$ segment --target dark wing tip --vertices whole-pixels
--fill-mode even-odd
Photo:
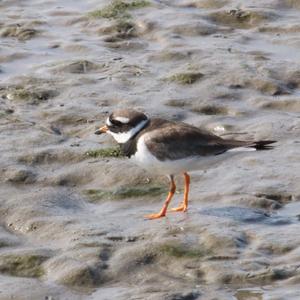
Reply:
[[[266,140],[264,141],[259,141],[255,142],[253,146],[251,146],[257,150],[269,150],[274,148],[274,146],[270,144],[276,143],[278,141],[272,140]]]

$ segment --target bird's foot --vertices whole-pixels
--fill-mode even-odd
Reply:
[[[160,218],[165,217],[166,213],[159,212],[161,213],[151,214],[145,215],[145,218],[150,220],[155,219],[156,219]]]
[[[175,208],[171,208],[171,210],[169,211],[174,212],[186,212],[187,210],[187,206],[183,205],[179,205],[181,206]]]

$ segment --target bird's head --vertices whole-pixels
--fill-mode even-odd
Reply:
[[[106,121],[106,125],[96,130],[94,133],[98,135],[103,133],[107,133],[113,136],[114,139],[120,144],[126,143],[130,139],[134,136],[141,130],[145,127],[149,120],[147,116],[143,113],[133,110],[125,109],[121,109],[123,110],[118,110],[110,114]]]

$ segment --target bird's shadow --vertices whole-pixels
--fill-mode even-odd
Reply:
[[[213,216],[215,217],[231,219],[235,221],[246,223],[261,223],[269,225],[285,225],[293,223],[292,218],[280,216],[275,213],[269,213],[264,210],[260,209],[256,209],[244,207],[228,206],[224,207],[220,207],[216,208],[211,207],[199,210],[198,212],[202,215]]]

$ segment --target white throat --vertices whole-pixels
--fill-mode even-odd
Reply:
[[[137,133],[148,123],[148,119],[141,122],[127,132],[124,132],[116,133],[108,130],[107,133],[111,134],[116,141],[120,144],[121,144],[125,143]]]

